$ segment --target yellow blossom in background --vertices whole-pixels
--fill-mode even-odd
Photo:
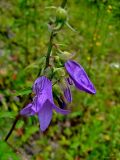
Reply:
[[[104,135],[104,139],[107,141],[109,141],[111,139],[109,135],[105,134],[107,135]]]
[[[114,26],[110,25],[109,24],[108,29],[112,29],[113,27]]]
[[[110,13],[112,12],[112,6],[110,5],[108,5],[107,12]]]
[[[95,42],[96,46],[101,46],[101,42],[96,42],[96,44]]]
[[[108,9],[112,10],[112,6],[110,5],[108,5]]]
[[[91,57],[89,56],[87,56],[87,60],[90,61],[91,59]]]

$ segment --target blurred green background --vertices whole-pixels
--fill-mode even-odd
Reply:
[[[56,42],[63,44],[60,49],[65,50],[73,53],[77,53],[76,59],[85,69],[96,88],[97,94],[93,96],[86,93],[80,92],[72,88],[73,96],[73,101],[71,105],[72,112],[68,116],[58,115],[55,112],[50,126],[45,133],[39,132],[39,124],[36,116],[20,120],[7,143],[3,141],[11,126],[17,114],[22,107],[30,88],[34,81],[39,70],[40,61],[39,60],[47,51],[47,46],[50,34],[48,30],[48,24],[50,17],[54,17],[55,11],[52,9],[47,9],[46,7],[55,5],[58,6],[62,3],[60,0],[55,1],[55,0],[0,0],[0,160],[62,160],[60,159],[69,160],[120,160],[120,85],[120,4],[120,0],[69,0],[66,7],[69,15],[69,22],[73,28],[75,28],[77,32],[73,32],[66,26],[59,33],[56,38]],[[22,95],[16,96],[15,92],[17,92]]]

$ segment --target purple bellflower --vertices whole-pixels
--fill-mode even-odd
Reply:
[[[20,114],[26,116],[31,116],[37,114],[39,119],[40,125],[40,129],[43,131],[45,131],[49,125],[52,118],[52,116],[53,110],[54,110],[59,113],[64,114],[68,114],[69,112],[68,110],[64,110],[58,107],[54,104],[52,92],[52,84],[50,80],[44,76],[37,78],[33,85],[33,92],[35,93],[35,97],[34,97],[32,102],[28,104],[25,108],[20,111]]]
[[[70,84],[72,84],[70,80],[71,79],[75,86],[77,88],[82,91],[84,91],[90,94],[95,94],[96,92],[96,91],[93,84],[92,83],[86,73],[83,67],[76,62],[72,60],[68,60],[65,64],[65,67],[69,75],[68,82]]]
[[[65,99],[68,101],[66,102],[70,102],[68,103],[72,102],[72,97],[70,89],[69,84],[66,78],[66,86],[63,90]]]
[[[61,109],[62,107],[62,109],[66,107],[67,105],[67,103],[71,103],[72,101],[72,95],[70,90],[70,86],[67,79],[66,78],[59,84],[61,89],[63,93],[63,95],[61,95],[59,101],[58,102],[60,106]]]

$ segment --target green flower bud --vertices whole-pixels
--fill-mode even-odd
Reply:
[[[62,79],[60,78],[65,76],[65,70],[62,68],[54,68],[53,70],[54,78],[58,79],[56,80]]]
[[[59,56],[54,56],[54,58],[55,62],[59,62],[60,60]]]
[[[56,11],[56,21],[59,22],[63,22],[64,23],[67,19],[67,14],[66,10],[60,7],[58,7]]]
[[[71,53],[70,53],[66,51],[64,51],[62,57],[63,55],[63,59],[67,60],[71,58]]]
[[[72,58],[72,54],[66,51],[63,52],[57,54],[59,55],[59,56],[62,61],[65,62],[70,59]]]
[[[56,68],[57,67],[61,67],[62,65],[61,60],[60,62],[60,57],[58,56],[54,56],[54,60]]]
[[[60,86],[57,84],[56,83],[53,87],[53,91],[56,95],[60,96],[58,95],[62,95],[62,92]]]

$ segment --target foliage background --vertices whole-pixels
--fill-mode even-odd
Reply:
[[[96,85],[97,94],[93,96],[73,89],[73,102],[70,107],[72,108],[72,112],[69,116],[58,115],[55,112],[50,126],[45,133],[40,133],[37,117],[32,117],[19,121],[12,135],[8,141],[8,144],[3,141],[10,128],[15,117],[21,108],[32,84],[35,79],[38,72],[41,57],[46,54],[49,37],[49,33],[47,24],[50,18],[55,14],[54,10],[46,9],[47,6],[59,6],[62,1],[45,0],[47,1],[39,0],[1,0],[0,3],[0,81],[0,160],[16,159],[25,160],[61,160],[62,158],[65,160],[103,160],[107,159],[114,160],[120,160],[120,122],[119,118],[120,110],[120,80],[119,76],[120,72],[120,0],[73,0],[68,1],[67,8],[69,15],[69,23],[75,28],[77,32],[73,32],[66,27],[58,34],[56,41],[62,44],[61,48],[70,52],[77,53],[76,60],[84,67],[92,81]],[[22,93],[18,97],[16,93]],[[27,91],[20,92],[25,89]]]

